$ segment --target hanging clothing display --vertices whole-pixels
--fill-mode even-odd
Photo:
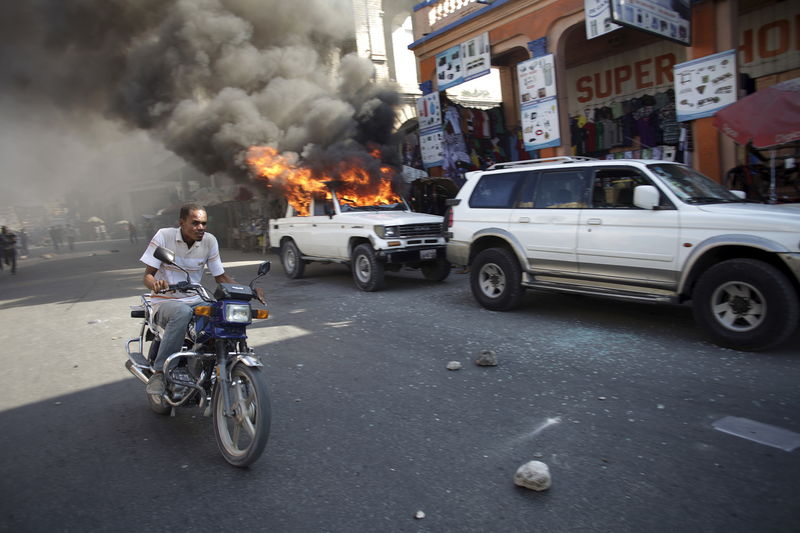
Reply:
[[[618,157],[643,157],[652,158],[666,154],[678,152],[681,157],[687,152],[691,153],[691,149],[681,144],[681,124],[677,123],[673,88],[656,94],[646,94],[619,101],[615,101],[596,109],[587,108],[579,115],[570,117],[570,128],[573,155],[577,155],[611,159]]]

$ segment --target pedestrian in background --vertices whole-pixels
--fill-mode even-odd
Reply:
[[[56,253],[60,252],[60,238],[56,226],[51,226],[49,230],[49,234],[51,239],[51,241]]]
[[[77,229],[70,224],[67,224],[65,231],[66,237],[70,251],[74,251],[74,246],[77,235]]]
[[[0,251],[2,251],[2,262],[11,267],[11,273],[16,274],[16,235],[5,226],[0,227]]]
[[[24,228],[22,228],[19,233],[19,238],[21,250],[21,254],[24,256],[29,256],[28,240],[28,236]]]
[[[138,243],[138,239],[137,230],[136,226],[131,222],[128,223],[129,238],[131,243]]]

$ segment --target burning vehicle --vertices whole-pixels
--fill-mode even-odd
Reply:
[[[377,151],[367,158],[347,157],[324,170],[305,167],[280,154],[272,147],[254,147],[249,150],[248,163],[258,176],[268,181],[268,187],[281,188],[288,202],[285,217],[270,221],[269,236],[272,247],[278,249],[286,275],[293,279],[303,277],[306,263],[314,262],[346,264],[350,266],[356,287],[364,291],[377,291],[383,287],[385,271],[397,271],[404,267],[419,268],[427,280],[442,281],[449,275],[450,267],[445,254],[446,243],[443,232],[443,217],[413,212],[402,196],[395,192],[394,170],[381,164]]]

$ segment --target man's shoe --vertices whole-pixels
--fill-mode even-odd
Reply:
[[[154,373],[149,380],[147,384],[146,389],[147,394],[161,396],[165,391],[165,385],[163,373]]]

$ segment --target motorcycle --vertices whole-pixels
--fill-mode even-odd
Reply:
[[[176,407],[194,407],[202,410],[205,417],[213,416],[214,435],[219,449],[226,461],[237,467],[247,467],[260,457],[268,440],[271,418],[269,395],[261,361],[252,348],[248,348],[246,329],[253,319],[268,318],[267,310],[252,309],[249,302],[255,296],[254,283],[270,271],[270,261],[263,262],[259,267],[257,275],[249,285],[221,283],[212,296],[201,284],[190,283],[189,273],[174,262],[175,253],[159,246],[153,254],[158,260],[186,272],[187,280],[170,286],[165,290],[199,294],[203,302],[195,306],[182,350],[168,356],[163,366],[166,390],[162,395],[147,395],[150,407],[159,415],[173,415]],[[126,346],[128,358],[124,365],[136,377],[146,384],[155,371],[154,364],[163,331],[155,322],[150,294],[144,294],[141,305],[131,307],[131,317],[143,319],[138,337],[128,340]],[[151,344],[146,357],[143,349],[148,340]]]

